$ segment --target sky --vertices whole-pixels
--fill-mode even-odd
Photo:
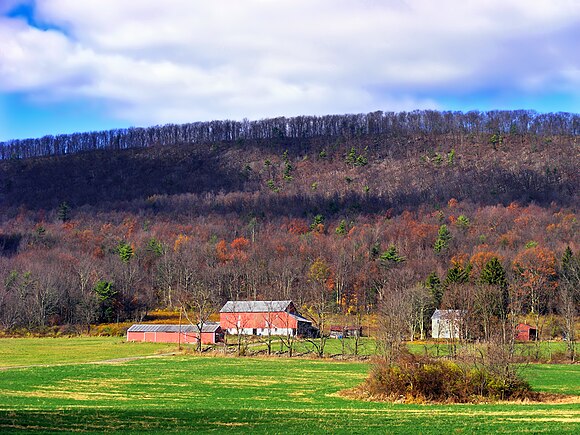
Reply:
[[[425,109],[470,111],[479,110],[531,109],[540,112],[580,112],[580,0],[172,0],[0,0],[0,140],[115,128],[226,119],[258,119],[281,116],[338,114]]]

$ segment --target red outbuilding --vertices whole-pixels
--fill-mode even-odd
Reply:
[[[521,341],[531,341],[536,340],[537,336],[537,330],[531,326],[527,324],[519,323],[516,328],[516,340]]]
[[[230,334],[241,335],[275,335],[308,336],[315,335],[316,330],[312,326],[310,321],[299,315],[292,301],[287,300],[285,301],[228,301],[220,311],[220,324],[223,330]]]
[[[130,327],[127,332],[127,341],[153,342],[182,343],[198,343],[200,336],[198,325],[139,324],[135,324]],[[213,344],[223,341],[223,333],[219,323],[207,323],[202,326],[201,339],[202,344]]]

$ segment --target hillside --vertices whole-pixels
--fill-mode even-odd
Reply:
[[[522,125],[520,112],[481,113],[480,126],[457,123],[468,115],[452,114],[434,128],[426,112],[418,125],[391,123],[398,116],[387,114],[379,119],[393,128],[376,127],[372,113],[363,118],[341,117],[328,121],[265,120],[252,125],[254,130],[211,130],[220,140],[211,141],[212,135],[193,142],[171,142],[169,132],[181,131],[178,125],[143,131],[136,148],[121,134],[86,134],[84,144],[101,144],[91,151],[73,145],[74,136],[29,141],[30,157],[15,158],[12,154],[17,148],[24,157],[23,142],[4,144],[4,160],[0,160],[0,323],[3,328],[32,327],[142,318],[152,308],[192,304],[202,288],[209,292],[214,309],[227,299],[292,298],[315,318],[322,291],[325,311],[351,313],[372,312],[393,288],[412,290],[421,284],[428,307],[456,306],[469,302],[482,282],[481,273],[493,257],[499,260],[512,295],[510,307],[523,316],[529,312],[562,313],[565,298],[558,292],[567,285],[561,260],[570,246],[574,266],[579,246],[577,212],[580,163],[574,114],[563,127],[554,127],[557,116],[537,116]],[[429,276],[439,279],[438,288],[424,284]],[[514,292],[523,287],[533,288],[533,296]],[[158,131],[156,143],[147,145],[145,139]],[[553,325],[547,334],[554,334],[565,326]],[[52,144],[44,154],[40,143]],[[115,145],[100,139],[115,137]],[[543,276],[539,284],[530,277]],[[442,226],[448,233],[442,241]],[[492,126],[488,120],[502,120]]]
[[[360,213],[376,213],[389,208],[400,210],[422,204],[434,206],[446,203],[452,197],[461,200],[475,200],[482,205],[514,202],[548,204],[555,201],[563,205],[574,205],[578,197],[578,149],[573,137],[502,136],[501,143],[491,143],[489,135],[466,138],[449,135],[423,135],[410,137],[369,136],[357,138],[268,140],[170,146],[119,150],[98,150],[69,155],[0,161],[0,196],[4,208],[23,206],[32,209],[53,209],[64,201],[75,207],[89,205],[107,209],[118,206],[144,209],[162,198],[164,206],[155,211],[182,212],[170,197],[193,193],[202,213],[213,211],[241,211],[237,203],[248,199],[257,212],[303,216],[314,213],[340,214],[353,208]],[[353,153],[353,161],[349,161],[349,153]]]

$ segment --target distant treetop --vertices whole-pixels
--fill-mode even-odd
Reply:
[[[497,135],[508,134],[567,135],[577,136],[580,132],[580,115],[565,112],[543,114],[528,110],[478,112],[444,112],[429,110],[409,112],[386,112],[378,111],[366,114],[349,114],[341,115],[282,117],[252,121],[245,119],[241,121],[226,120],[183,124],[171,124],[141,128],[116,129],[107,131],[66,134],[29,139],[19,139],[0,142],[0,159],[23,158],[66,154],[101,149],[121,149],[188,144],[251,140],[290,139],[324,137],[352,137],[368,135],[384,135],[401,136],[419,134],[447,134],[453,132],[464,134],[486,134]]]

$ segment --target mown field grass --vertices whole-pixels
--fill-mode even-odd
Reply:
[[[358,385],[368,375],[369,365],[361,362],[342,362],[308,359],[209,357],[185,355],[95,364],[72,364],[0,370],[0,433],[22,432],[42,433],[70,431],[85,433],[101,433],[111,431],[130,433],[156,432],[317,433],[580,433],[580,404],[571,402],[552,404],[411,405],[368,402],[341,397],[337,392]],[[522,368],[524,375],[537,390],[580,395],[580,365],[527,365]],[[0,351],[0,366],[7,366],[4,355]],[[45,339],[57,344],[68,339]]]
[[[526,358],[537,359],[541,361],[550,361],[555,355],[560,359],[565,359],[566,343],[561,341],[550,342],[544,341],[537,343],[516,343],[515,355]],[[442,341],[438,343],[430,341],[407,342],[407,346],[412,353],[419,354],[425,354],[433,356],[442,356],[449,355],[452,344]],[[352,337],[344,339],[327,339],[324,352],[326,356],[354,355],[355,349],[355,341]],[[377,354],[377,344],[375,338],[362,337],[359,342],[357,356],[371,356]],[[303,340],[294,342],[294,355],[316,354],[316,347],[310,340]],[[266,344],[259,342],[249,343],[249,350],[255,352],[259,351],[263,353],[267,350]],[[275,339],[272,345],[272,352],[287,351],[280,341]],[[230,337],[230,346],[235,347],[235,337]],[[458,350],[462,345],[455,344]],[[467,344],[471,346],[479,346],[476,344]],[[315,343],[320,342],[316,338]]]
[[[120,337],[73,337],[69,338],[0,338],[0,367],[55,364],[101,361],[110,359],[149,355],[174,350],[177,346],[164,343],[131,343]]]

